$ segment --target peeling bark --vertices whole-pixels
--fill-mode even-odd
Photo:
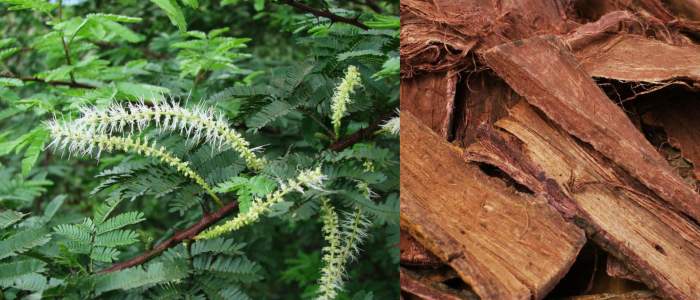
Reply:
[[[425,247],[457,271],[460,276],[483,299],[541,299],[567,271],[585,241],[581,231],[573,225],[566,222],[540,198],[533,197],[508,188],[497,179],[487,177],[477,167],[465,164],[459,149],[450,145],[433,133],[409,112],[402,112],[401,136],[401,220],[407,230]]]
[[[700,299],[700,291],[697,285],[697,272],[700,268],[700,231],[694,223],[672,209],[613,162],[582,142],[572,137],[564,130],[538,113],[527,102],[522,102],[512,108],[509,116],[496,122],[496,126],[502,130],[469,147],[466,154],[468,158],[483,161],[484,156],[507,172],[517,169],[512,176],[535,191],[546,195],[551,205],[580,227],[586,230],[588,236],[621,261],[648,286],[666,297],[674,299]],[[502,138],[493,138],[506,135],[516,138],[520,142],[512,146]],[[511,153],[519,153],[520,157],[505,157]],[[513,160],[519,166],[508,166]]]
[[[545,36],[502,45],[489,50],[484,55],[486,63],[491,67],[520,95],[571,134],[591,145],[598,151],[619,165],[666,201],[695,220],[700,222],[700,196],[683,181],[668,165],[664,158],[655,150],[618,107],[608,99],[587,73],[580,69],[574,57],[557,37]]]

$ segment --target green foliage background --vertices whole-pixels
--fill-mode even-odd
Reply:
[[[310,7],[357,19],[372,28],[367,30],[307,14],[291,7],[287,1],[238,0],[66,1],[0,0],[0,267],[0,300],[30,297],[82,299],[89,298],[305,299],[315,297],[324,243],[318,211],[320,198],[327,197],[340,212],[361,208],[373,223],[359,257],[348,266],[347,281],[338,299],[398,299],[398,136],[379,131],[340,151],[330,150],[331,145],[377,122],[393,117],[398,106],[398,1],[296,1]],[[50,141],[44,122],[54,117],[66,120],[78,117],[80,107],[133,102],[142,99],[147,103],[170,98],[187,106],[200,105],[217,108],[255,146],[264,146],[264,157],[271,163],[259,174],[246,169],[240,157],[232,150],[214,150],[204,143],[191,143],[177,135],[152,131],[144,133],[187,161],[221,193],[225,202],[238,198],[244,210],[252,197],[263,195],[276,187],[275,179],[293,178],[297,170],[322,164],[329,181],[325,191],[291,195],[260,222],[219,239],[178,244],[141,267],[99,276],[98,271],[141,253],[202,218],[203,210],[218,209],[200,189],[175,171],[149,158],[118,153],[101,156],[100,161],[45,149]],[[331,128],[330,100],[348,65],[359,67],[364,86],[354,93],[338,137]]]

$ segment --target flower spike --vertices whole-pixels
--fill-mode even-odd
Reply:
[[[99,159],[102,152],[121,151],[135,153],[146,156],[155,158],[168,165],[192,180],[203,188],[213,199],[218,205],[222,205],[221,201],[206,181],[190,167],[188,162],[184,162],[161,146],[156,145],[154,140],[149,146],[149,142],[146,137],[142,140],[137,138],[108,136],[109,135],[88,130],[78,124],[73,122],[67,123],[63,123],[53,120],[47,124],[52,137],[52,141],[48,147],[54,146],[57,149],[63,149],[69,152],[70,155],[93,156]]]
[[[226,233],[237,230],[258,220],[263,214],[268,212],[273,205],[282,201],[287,194],[296,191],[304,194],[304,187],[320,190],[324,181],[327,177],[321,173],[320,167],[312,170],[301,171],[295,179],[289,179],[286,183],[282,182],[277,190],[267,195],[263,198],[258,198],[254,199],[248,211],[239,215],[223,224],[210,229],[197,235],[194,239],[209,239],[214,238]]]
[[[154,102],[152,106],[148,106],[142,101],[136,104],[130,103],[125,107],[121,105],[113,105],[105,109],[92,108],[82,108],[82,117],[74,122],[85,130],[108,134],[116,132],[132,132],[136,130],[141,131],[152,122],[160,131],[178,132],[193,140],[203,139],[214,147],[221,148],[225,143],[239,153],[251,169],[258,171],[264,167],[266,160],[257,156],[247,140],[239,133],[230,127],[223,115],[217,114],[211,109],[206,109],[201,106],[197,106],[190,110],[185,108],[174,102]]]
[[[361,86],[361,75],[357,67],[351,65],[346,70],[344,79],[341,82],[336,88],[335,92],[331,101],[332,121],[336,137],[339,136],[341,121],[347,110],[347,105],[352,102],[350,96],[356,87]]]

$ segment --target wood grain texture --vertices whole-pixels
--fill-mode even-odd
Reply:
[[[401,202],[400,207],[402,225],[424,246],[454,269],[467,284],[483,299],[542,299],[568,270],[585,241],[582,230],[567,222],[541,198],[516,192],[513,188],[507,188],[501,180],[487,176],[476,167],[465,163],[460,150],[444,141],[409,112],[402,112],[401,129]]]
[[[554,36],[543,36],[501,45],[488,50],[484,54],[485,62],[520,95],[569,133],[585,142],[620,166],[651,189],[663,199],[694,219],[700,222],[700,195],[687,185],[670,167],[665,159],[660,155],[634,126],[622,110],[611,101],[607,97],[580,66],[561,40]]]
[[[448,138],[452,121],[457,80],[457,75],[447,72],[441,73],[430,73],[410,79],[406,79],[402,80],[400,89],[401,105],[400,103],[401,110],[410,112],[444,139]]]
[[[619,34],[590,43],[574,53],[581,65],[591,76],[607,78],[625,81],[648,82],[662,82],[674,80],[688,80],[700,83],[700,47],[693,45],[677,46],[635,35],[625,34]]]
[[[467,158],[493,163],[540,195],[544,193],[552,205],[585,230],[590,238],[621,261],[642,281],[663,296],[673,299],[700,299],[700,231],[697,225],[677,212],[624,170],[589,146],[578,141],[524,101],[510,109],[510,115],[495,123],[500,130],[490,135],[482,134],[483,140],[468,148]]]

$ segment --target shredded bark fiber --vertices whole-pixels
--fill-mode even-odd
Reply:
[[[416,237],[412,248],[426,247],[427,251],[402,256],[402,292],[406,299],[461,299],[458,294],[441,292],[420,276],[407,277],[418,267],[441,265],[427,259],[431,253],[460,276],[469,290],[483,299],[544,299],[572,265],[587,236],[611,258],[599,268],[611,276],[640,281],[648,291],[593,290],[590,295],[563,293],[573,299],[700,299],[700,113],[700,1],[673,0],[510,0],[498,1],[454,0],[401,0],[401,106],[402,110],[401,155],[401,212],[403,235]]]

